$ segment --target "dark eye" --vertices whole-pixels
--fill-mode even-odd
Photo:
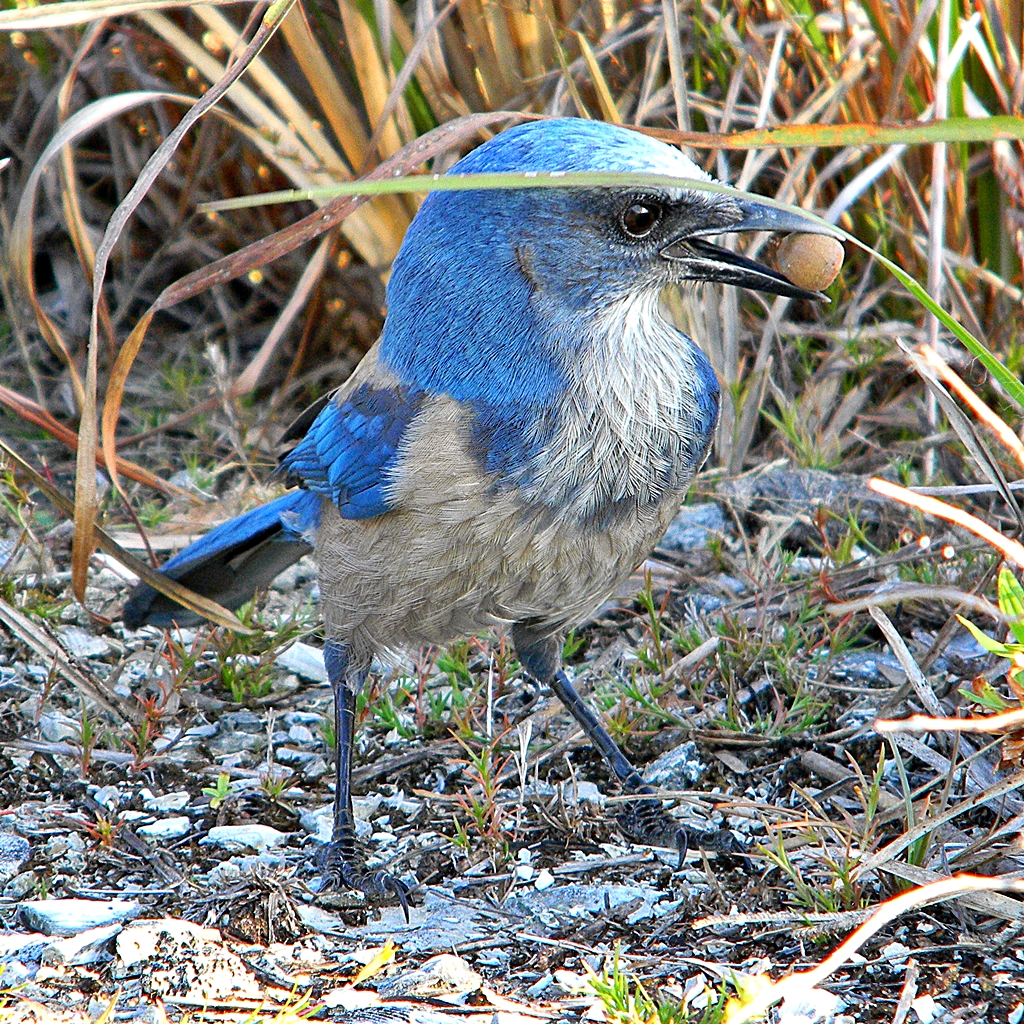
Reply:
[[[646,200],[642,201],[636,201],[627,206],[622,213],[620,219],[623,230],[630,236],[634,238],[642,238],[648,235],[653,229],[662,216],[661,206],[654,202]]]

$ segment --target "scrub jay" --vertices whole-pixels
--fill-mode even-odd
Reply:
[[[574,118],[532,122],[506,130],[458,162],[449,173],[512,171],[649,171],[683,179],[672,188],[481,190],[428,194],[403,241],[387,289],[388,316],[381,337],[345,383],[288,431],[298,442],[282,461],[294,490],[213,530],[164,565],[166,575],[234,609],[304,553],[317,552],[327,669],[335,700],[336,772],[333,837],[318,856],[326,881],[359,889],[371,900],[406,899],[405,884],[386,872],[369,872],[356,849],[350,785],[355,699],[375,656],[396,649],[441,644],[496,627],[508,629],[524,670],[554,690],[589,736],[627,792],[640,795],[629,829],[642,840],[666,839],[684,851],[685,839],[560,667],[561,639],[624,581],[663,535],[709,449],[718,413],[718,384],[707,357],[663,316],[658,301],[664,286],[690,281],[723,282],[784,296],[822,300],[774,270],[710,243],[708,235],[758,230],[824,233],[814,222],[742,197],[688,188],[685,181],[709,177],[673,147],[622,127]],[[128,627],[195,623],[197,617],[144,584],[128,600],[122,617]]]

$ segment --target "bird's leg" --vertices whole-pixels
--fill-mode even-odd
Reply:
[[[358,850],[352,805],[351,779],[354,738],[356,693],[361,688],[368,672],[368,665],[352,665],[348,647],[336,639],[327,638],[324,649],[324,659],[334,698],[336,784],[335,788],[332,839],[317,852],[316,862],[323,874],[325,887],[347,887],[363,892],[370,902],[390,902],[397,900],[402,906],[408,921],[408,887],[400,880],[387,872],[368,870]]]
[[[578,694],[568,674],[560,665],[560,638],[535,633],[526,624],[518,623],[512,628],[513,641],[521,663],[530,674],[548,685],[574,717],[620,781],[626,793],[636,795],[641,798],[630,802],[615,820],[626,834],[637,841],[677,849],[681,868],[688,845],[687,830],[665,813],[660,800],[646,797],[655,793],[654,788],[647,784],[634,766],[625,756],[591,709]]]

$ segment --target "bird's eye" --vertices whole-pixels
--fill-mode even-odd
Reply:
[[[621,224],[624,231],[632,238],[643,238],[651,232],[661,217],[662,211],[658,204],[648,200],[636,201],[627,206],[621,214]]]

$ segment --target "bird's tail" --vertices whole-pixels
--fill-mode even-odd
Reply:
[[[313,549],[313,538],[319,522],[320,497],[301,488],[220,525],[182,551],[163,566],[162,573],[226,607],[233,610],[252,598],[257,591],[268,586],[279,573]],[[123,609],[122,618],[127,628],[134,629],[146,624],[164,627],[172,625],[196,625],[202,618],[145,584],[140,584],[133,591]]]

